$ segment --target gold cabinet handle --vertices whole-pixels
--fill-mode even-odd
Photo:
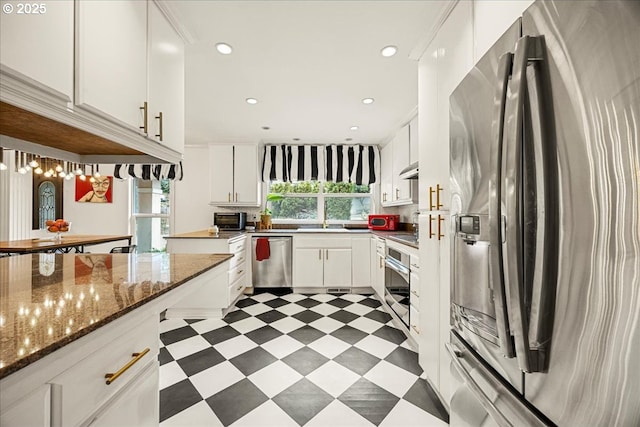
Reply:
[[[327,261],[329,259],[328,255],[329,255],[328,249],[326,250],[325,251],[325,257]]]
[[[400,199],[399,198],[399,188],[396,188],[396,200]]]
[[[382,194],[382,202],[386,202],[386,195],[387,193],[385,192],[383,193]]]
[[[438,183],[436,186],[436,209],[439,210],[444,206],[440,203],[440,194],[443,189]]]
[[[159,115],[155,117],[158,121],[159,119],[159,133],[155,135],[158,139],[159,137],[159,141],[163,141],[163,113],[159,111]]]
[[[139,353],[133,353],[132,355],[133,359],[132,359],[126,364],[114,373],[109,373],[105,374],[106,384],[109,385],[112,383],[120,376],[132,366],[136,363],[150,351],[150,348],[146,348],[146,349]]]
[[[238,194],[236,191],[235,196],[235,200],[237,203],[238,199]]]
[[[433,193],[436,191],[433,189],[434,188],[430,186],[429,189],[429,210],[434,210],[433,199]]]
[[[242,274],[244,270],[239,270],[238,273],[238,275]]]
[[[143,126],[138,127],[143,130],[143,133],[147,134],[148,132],[148,102],[145,101],[140,109],[143,113]]]
[[[435,237],[435,233],[433,231],[432,221],[436,218],[435,217],[431,215],[429,215],[429,238],[431,238]]]
[[[440,215],[438,215],[438,240],[442,240],[440,239],[445,236],[442,233],[442,223],[444,222],[445,218],[444,216]]]
[[[419,335],[420,333],[419,329],[414,325],[411,325],[411,327],[416,333],[417,334]]]
[[[231,194],[229,191],[228,196],[228,201],[231,202]]]
[[[322,251],[321,249],[317,250],[319,251],[319,260],[322,260]]]

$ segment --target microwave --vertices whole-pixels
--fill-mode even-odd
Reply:
[[[214,213],[214,225],[218,226],[220,230],[232,230],[230,231],[244,230],[246,223],[246,212],[236,212],[234,213]]]
[[[368,228],[374,230],[397,230],[399,225],[400,219],[399,215],[383,214],[372,214],[368,216]]]

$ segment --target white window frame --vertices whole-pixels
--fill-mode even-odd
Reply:
[[[169,226],[170,234],[175,228],[175,219],[173,213],[175,209],[175,184],[173,180],[170,181],[169,206],[169,214],[155,213],[138,213],[134,212],[135,204],[135,178],[129,178],[129,202],[129,210],[130,214],[129,223],[129,233],[132,237],[132,244],[137,245],[137,220],[143,218],[168,218],[169,222]]]

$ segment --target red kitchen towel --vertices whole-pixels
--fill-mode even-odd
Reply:
[[[262,237],[257,239],[256,246],[256,260],[259,261],[269,259],[270,255],[270,251],[269,240],[270,239]]]

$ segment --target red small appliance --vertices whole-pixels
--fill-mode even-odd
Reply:
[[[399,224],[400,220],[399,215],[383,214],[372,214],[368,216],[368,228],[374,230],[396,230]]]

